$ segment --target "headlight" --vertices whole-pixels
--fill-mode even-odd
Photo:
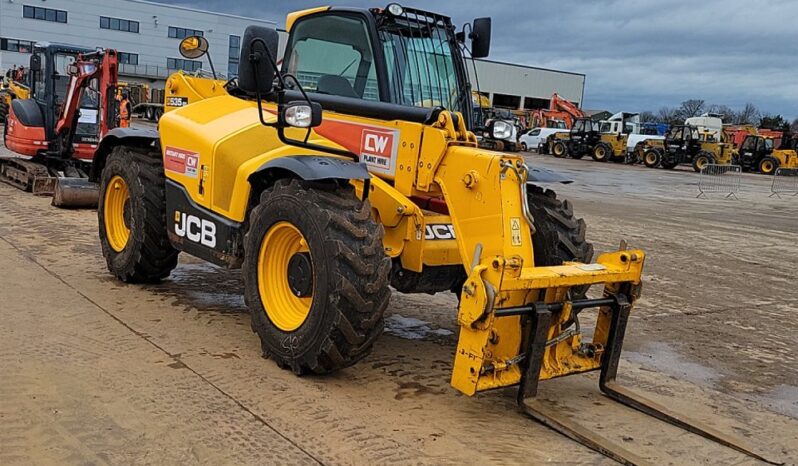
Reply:
[[[492,134],[494,139],[506,139],[512,137],[513,126],[503,121],[496,121],[493,123]]]
[[[303,128],[307,128],[311,126],[312,120],[312,108],[308,105],[293,105],[285,109],[285,121],[289,126]]]

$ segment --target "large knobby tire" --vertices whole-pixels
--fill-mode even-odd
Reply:
[[[607,161],[612,157],[613,151],[609,144],[603,142],[598,144],[593,148],[592,153],[592,158],[596,161],[603,162]]]
[[[586,222],[581,218],[576,218],[571,203],[567,200],[558,200],[554,191],[530,185],[527,191],[528,204],[535,223],[535,231],[532,237],[534,252],[535,266],[553,266],[560,265],[565,261],[574,261],[588,263],[592,261],[594,252],[593,245],[586,240]],[[584,297],[589,287],[572,288],[572,299]]]
[[[774,174],[780,165],[779,161],[773,157],[769,156],[763,158],[760,162],[758,166],[758,170],[763,174],[769,175]]]
[[[179,251],[172,247],[168,239],[167,228],[165,189],[165,179],[160,152],[153,148],[116,146],[109,156],[100,177],[100,192],[98,209],[99,233],[102,250],[109,271],[122,281],[140,283],[153,283],[167,277],[177,264]]]
[[[662,158],[661,152],[656,149],[649,149],[644,152],[643,161],[644,165],[649,168],[655,168],[659,166],[661,162]]]
[[[552,146],[552,155],[557,158],[565,158],[568,154],[568,150],[566,144],[561,141],[556,141]]]
[[[259,335],[264,356],[272,358],[280,367],[290,369],[295,373],[328,373],[352,365],[369,354],[375,340],[384,328],[383,314],[390,299],[389,276],[391,261],[384,253],[383,228],[372,219],[369,201],[358,200],[351,186],[310,187],[297,180],[281,180],[261,195],[259,203],[249,215],[250,226],[245,239],[245,258],[243,266],[246,302],[251,314],[253,330]],[[305,264],[299,268],[293,264]]]
[[[715,156],[711,153],[707,151],[702,151],[695,156],[692,162],[692,166],[695,172],[700,173],[702,169],[706,167],[707,165],[716,163]]]

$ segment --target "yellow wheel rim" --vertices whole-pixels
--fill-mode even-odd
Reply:
[[[698,159],[697,164],[696,164],[699,169],[701,169],[705,168],[707,164],[708,164],[707,159],[702,157]]]
[[[599,147],[596,152],[598,157],[598,158],[603,159],[606,155],[605,150],[603,147]]]
[[[561,155],[564,153],[564,149],[563,146],[559,145],[555,145],[554,147],[554,151],[556,155]]]
[[[125,180],[119,176],[114,176],[110,181],[104,195],[104,225],[107,239],[112,249],[117,252],[123,251],[128,242],[130,235],[130,231],[125,219],[125,209],[129,199],[129,191],[128,186]]]
[[[279,222],[271,227],[262,240],[258,257],[258,286],[262,304],[269,319],[279,329],[288,332],[298,329],[306,320],[312,305],[312,296],[298,296],[289,279],[289,264],[296,253],[309,253],[308,245],[301,233],[295,226],[287,222]]]
[[[645,160],[650,164],[654,164],[656,161],[656,155],[652,153],[649,153],[645,155]]]
[[[769,173],[773,170],[773,166],[772,162],[768,161],[765,161],[762,165],[762,171],[765,173]]]

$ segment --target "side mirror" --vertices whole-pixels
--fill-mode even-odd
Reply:
[[[37,54],[33,54],[30,59],[30,65],[29,67],[31,71],[40,71],[41,69],[41,56]]]
[[[301,128],[307,128],[316,127],[320,125],[322,121],[322,108],[320,104],[315,102],[299,101],[293,101],[281,106],[278,123],[282,126],[287,126]]]
[[[202,57],[208,52],[209,44],[206,38],[202,36],[189,36],[182,40],[179,46],[179,52],[184,58],[191,59],[196,59]]]
[[[486,17],[484,18],[478,18],[473,21],[472,30],[471,34],[469,36],[471,39],[471,54],[473,58],[483,58],[489,56],[491,33],[491,17]]]
[[[278,46],[278,35],[276,29],[259,26],[249,26],[245,31],[241,45],[241,52],[239,66],[239,88],[249,94],[268,94],[272,89],[276,71],[276,57]]]

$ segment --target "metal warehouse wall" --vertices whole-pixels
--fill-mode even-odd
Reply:
[[[0,37],[19,40],[60,42],[91,47],[114,48],[121,52],[137,53],[139,65],[167,66],[167,57],[181,58],[178,52],[179,39],[167,37],[169,26],[202,30],[210,43],[210,48],[215,67],[220,73],[227,74],[229,35],[241,36],[246,26],[253,24],[276,26],[275,22],[196,10],[177,6],[160,4],[138,0],[12,0],[0,0]],[[68,24],[23,18],[23,5],[68,11]],[[139,33],[126,32],[100,28],[100,16],[139,21]],[[28,66],[30,54],[2,51],[2,68],[8,68],[15,64]],[[203,58],[203,69],[209,69],[207,58]]]
[[[521,104],[522,106],[524,97],[549,100],[554,92],[558,93],[561,97],[581,105],[583,98],[585,75],[581,74],[524,66],[487,60],[475,60],[480,89],[483,93],[512,95],[522,97]],[[473,68],[469,59],[467,66],[475,90],[476,84],[473,75]]]

